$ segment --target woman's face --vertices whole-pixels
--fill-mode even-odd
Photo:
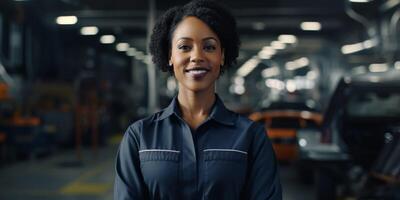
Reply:
[[[220,73],[220,67],[223,63],[223,53],[220,41],[216,34],[209,28],[209,26],[199,19],[195,17],[190,16],[184,18],[177,26],[172,36],[171,53],[169,63],[173,65],[174,74],[179,83],[180,90],[185,89],[197,92],[207,90],[214,91],[214,84]]]

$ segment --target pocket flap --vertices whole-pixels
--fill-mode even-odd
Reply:
[[[207,149],[203,151],[204,153],[205,162],[206,161],[218,160],[229,161],[242,161],[247,159],[247,152],[231,149]]]
[[[152,161],[169,161],[178,162],[179,160],[179,151],[172,150],[168,150],[158,149],[157,150],[153,149],[149,149],[147,150],[140,150],[139,153],[140,160],[141,162]]]

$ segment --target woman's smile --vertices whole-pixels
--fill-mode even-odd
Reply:
[[[185,74],[191,78],[193,78],[195,80],[200,80],[205,77],[210,70],[209,68],[205,67],[192,67],[194,68],[185,69]]]

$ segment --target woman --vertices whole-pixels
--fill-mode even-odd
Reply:
[[[150,43],[150,51],[153,56],[153,62],[164,71],[169,71],[175,75],[179,85],[179,90],[178,94],[167,108],[149,117],[133,123],[127,130],[121,143],[116,162],[116,173],[114,199],[180,199],[184,200],[203,199],[224,200],[247,199],[252,200],[281,199],[281,189],[276,161],[270,142],[266,136],[263,126],[226,109],[220,99],[215,93],[215,84],[224,69],[232,65],[238,56],[239,41],[237,36],[235,20],[229,12],[212,1],[193,1],[182,7],[176,7],[169,10],[161,17],[154,28]]]

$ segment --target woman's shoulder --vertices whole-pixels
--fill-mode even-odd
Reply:
[[[138,119],[132,123],[130,124],[129,129],[138,130],[140,130],[145,126],[151,125],[157,121],[162,117],[162,113],[163,114],[165,109],[164,109],[150,115],[142,117],[143,118]]]
[[[235,124],[246,127],[251,128],[257,129],[261,127],[263,127],[262,123],[254,121],[248,118],[248,116],[243,114],[238,113],[231,111],[235,116],[236,114],[236,122]]]

